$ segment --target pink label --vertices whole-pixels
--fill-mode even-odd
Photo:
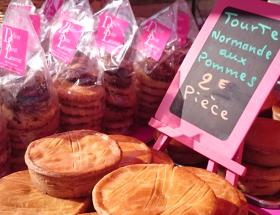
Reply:
[[[82,34],[83,28],[82,26],[75,24],[67,20],[64,20],[62,25],[60,29],[54,33],[54,35],[52,41],[51,51],[52,55],[63,61],[63,62],[68,64],[71,62],[74,55],[75,54],[78,43]]]
[[[44,7],[44,12],[43,12],[49,22],[52,19],[56,12],[61,6],[63,4],[64,0],[46,0],[45,9]]]
[[[177,32],[179,39],[179,40],[181,47],[184,47],[185,43],[186,43],[189,30],[189,16],[185,13],[181,11],[179,11],[178,15],[177,28]]]
[[[21,5],[13,4],[8,6],[11,7],[13,9],[18,9],[19,8],[24,10],[28,12],[31,12],[32,8],[32,6],[28,5]]]
[[[35,30],[38,36],[39,38],[40,36],[40,32],[41,34],[40,27],[40,16],[38,15],[31,14],[29,15]]]
[[[138,43],[136,47],[139,51],[140,51],[147,57],[152,57],[157,62],[160,58],[170,37],[171,33],[171,30],[158,22],[155,20],[151,20],[145,24],[141,29],[141,32],[138,39]]]
[[[126,31],[130,24],[126,21],[110,15],[108,14],[101,14],[99,18],[98,31],[97,29],[96,38],[97,46],[100,47],[105,48],[106,51],[111,52],[116,49],[116,48],[124,45],[125,41],[125,35]]]
[[[26,62],[26,57],[28,38],[28,33],[27,31],[12,27],[7,25],[3,25],[2,32],[2,46],[0,56],[0,67],[1,67],[19,75],[23,75],[25,74]]]

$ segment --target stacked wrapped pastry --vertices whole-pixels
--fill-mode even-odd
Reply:
[[[10,165],[9,163],[11,151],[8,141],[7,130],[6,125],[6,121],[1,113],[0,118],[0,178],[8,174],[10,170]]]
[[[1,107],[4,116],[7,120],[7,127],[10,143],[12,156],[11,157],[11,165],[13,170],[18,170],[26,168],[24,161],[24,154],[27,147],[30,142],[36,139],[55,133],[59,125],[59,115],[57,97],[54,92],[45,60],[45,56],[35,31],[29,18],[29,14],[25,11],[18,8],[9,7],[6,13],[2,31],[6,31],[6,37],[10,37],[12,33],[17,36],[13,38],[11,44],[2,41],[3,45],[0,56],[0,91],[2,100]],[[5,37],[1,40],[7,40]]]
[[[136,105],[136,79],[130,59],[129,49],[137,29],[137,24],[132,10],[128,0],[119,0],[110,2],[101,10],[94,14],[95,25],[94,29],[95,39],[95,46],[98,60],[103,72],[103,82],[106,92],[106,104],[103,127],[105,132],[112,134],[113,133],[127,133],[129,129],[133,124]]]
[[[245,176],[240,178],[239,187],[245,192],[252,195],[261,196],[266,196],[273,195],[279,193],[280,189],[280,161],[279,157],[280,147],[279,135],[280,127],[280,122],[272,119],[266,118],[257,118],[253,124],[247,135],[245,139],[244,153],[243,158],[244,164],[247,168],[247,172]]]
[[[192,18],[186,2],[180,0],[140,23],[139,30],[134,45],[136,52],[134,56],[135,57],[134,70],[137,75],[138,85],[138,104],[136,117],[139,124],[146,124],[149,119],[154,115],[168,88],[192,43],[191,38],[192,36],[194,38],[198,31],[196,26]],[[187,34],[189,29],[192,29],[191,34]]]
[[[91,129],[100,131],[104,112],[104,98],[105,92],[100,83],[100,78],[97,63],[92,51],[93,33],[93,24],[92,13],[88,1],[78,1],[70,0],[62,5],[54,18],[49,35],[49,50],[47,55],[56,91],[57,91],[60,105],[61,117],[60,124],[63,131],[82,129]]]

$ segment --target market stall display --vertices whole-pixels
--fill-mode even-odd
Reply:
[[[122,0],[107,1],[75,0],[57,0],[35,1],[33,6],[32,0],[11,0],[0,29],[0,212],[4,214],[132,214],[154,214],[251,215],[249,210],[259,211],[259,215],[278,214],[278,210],[272,211],[254,207],[250,204],[271,208],[279,208],[280,179],[278,139],[280,128],[280,82],[275,85],[279,72],[279,16],[279,6],[260,1],[248,0],[250,7],[240,1],[220,0],[198,36],[197,19],[197,8],[192,8],[193,15],[185,0],[148,1]],[[152,141],[153,128],[147,128],[149,122],[157,130]],[[0,19],[3,5],[8,5],[7,0],[0,2]],[[220,164],[225,171],[222,177],[218,176]],[[145,4],[155,5],[145,11]],[[243,164],[240,163],[244,141]],[[193,0],[193,7],[199,1]],[[34,5],[42,8],[36,11]]]

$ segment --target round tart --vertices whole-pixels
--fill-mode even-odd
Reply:
[[[119,214],[134,215],[152,214],[171,215],[199,214],[202,215],[206,214],[208,215],[215,214],[217,202],[214,192],[211,190],[210,186],[196,176],[190,173],[183,167],[175,167],[171,165],[147,164],[139,164],[137,165],[132,165],[121,168],[107,175],[101,180],[98,182],[93,191],[93,204],[98,214],[121,215]]]
[[[42,215],[51,214],[73,214],[82,213],[87,211],[90,205],[90,198],[72,199],[61,199],[50,196],[43,193],[39,191],[32,185],[28,171],[21,171],[12,174],[0,179],[0,193],[1,191],[0,200],[0,214],[26,214],[31,215],[44,214]]]
[[[149,147],[143,142],[135,138],[123,135],[109,135],[112,139],[116,140],[122,152],[122,158],[119,166],[121,167],[133,164],[146,164],[151,163],[152,159],[152,153]]]
[[[40,139],[32,142],[28,147],[25,156],[25,161],[27,165],[33,182],[36,187],[47,194],[58,197],[67,198],[75,198],[89,195],[96,183],[105,175],[117,168],[121,159],[121,151],[115,140],[104,134],[88,130],[78,130],[76,131],[66,132]]]
[[[165,153],[161,151],[159,151],[152,149],[152,163],[157,164],[167,164],[174,165],[174,163],[172,159]]]
[[[248,213],[248,206],[245,199],[244,195],[241,193],[227,181],[225,179],[218,175],[210,172],[204,169],[190,167],[186,167],[188,171],[189,171],[197,176],[208,184],[214,192],[216,196],[218,201],[218,205],[216,213],[216,215],[221,215],[225,214],[230,215],[247,215]]]
[[[244,158],[243,156],[244,161],[252,164],[257,165],[271,167],[276,167],[280,166],[280,155],[279,157],[280,149],[280,133],[275,131],[280,131],[280,122],[271,119],[265,118],[257,118],[254,122],[245,139],[244,154]]]

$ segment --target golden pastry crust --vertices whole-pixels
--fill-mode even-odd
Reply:
[[[22,172],[17,172],[0,179],[0,193],[1,191],[0,200],[0,214],[25,214],[31,215],[44,214],[48,215],[53,214],[74,214],[86,212],[89,207],[90,203],[90,198],[77,199],[73,200],[69,199],[60,199],[52,197],[43,193],[39,191],[32,185],[28,171],[20,171]]]
[[[152,149],[152,163],[157,164],[167,164],[174,165],[174,162],[173,161],[166,153]]]
[[[121,167],[134,164],[146,164],[151,163],[152,159],[152,153],[149,147],[143,142],[135,138],[129,136],[121,135],[109,135],[112,139],[116,140],[122,152],[122,157],[121,161],[119,165]]]
[[[98,214],[111,214],[109,215],[122,214],[136,215],[145,214],[179,215],[190,214],[215,214],[217,203],[216,197],[210,187],[203,181],[194,175],[189,173],[184,167],[175,167],[171,165],[147,164],[149,165],[139,164],[121,168],[105,176],[95,187],[92,194],[94,206]],[[112,207],[112,202],[114,203],[114,207]]]
[[[58,94],[59,98],[60,99],[71,104],[72,102],[76,104],[77,103],[83,103],[81,104],[88,103],[92,103],[92,102],[101,100],[104,98],[105,92],[104,87],[99,85],[89,86],[82,86],[76,85],[71,82],[67,81],[56,81],[54,84]]]
[[[107,119],[104,119],[104,125],[105,130],[111,130],[126,129],[130,127],[133,123],[133,119],[127,118],[129,119],[125,119],[121,121],[105,121]]]
[[[223,178],[216,174],[210,172],[204,169],[190,167],[186,167],[187,170],[193,174],[194,174],[200,178],[200,179],[205,181],[211,188],[214,192],[218,200],[218,205],[217,210],[215,214],[218,215],[225,215],[223,214],[232,215],[237,215],[235,214],[243,215],[247,215],[248,213],[248,206],[246,202],[245,198],[239,191]]]
[[[5,107],[5,105],[2,106],[2,111],[3,109],[4,114],[7,118],[8,122],[8,127],[13,130],[15,129],[24,130],[29,130],[41,128],[45,126],[48,122],[48,121],[52,119],[58,110],[59,108],[57,100],[53,98],[53,99],[50,100],[46,106],[32,113],[25,113],[23,112],[15,113],[11,110]]]
[[[58,129],[59,125],[59,117],[60,115],[58,109],[57,111],[53,117],[53,118],[48,121],[43,127],[37,129],[29,130],[9,130],[9,136],[11,143],[12,148],[14,149],[18,149],[25,150],[31,141],[50,135],[54,134]]]
[[[140,83],[144,83],[147,86],[153,88],[163,89],[165,90],[169,87],[170,83],[164,82],[157,80],[152,79],[150,76],[146,75],[144,71],[143,70],[139,70],[141,71],[136,72],[137,76],[137,80],[138,79]]]
[[[25,156],[26,162],[29,168],[39,173],[51,176],[73,176],[87,174],[93,174],[115,165],[115,164],[120,162],[121,158],[121,152],[119,147],[116,142],[107,135],[89,130],[81,130],[62,133],[43,138],[32,142],[28,147]]]
[[[101,125],[102,119],[102,118],[104,114],[101,110],[100,112],[90,116],[73,116],[62,114],[61,115],[60,119],[62,127],[64,125],[71,125],[88,124],[97,125]]]
[[[121,151],[115,140],[104,134],[89,130],[79,130],[75,131],[67,132],[43,138],[32,142],[28,147],[25,156],[25,161],[29,169],[33,183],[41,190],[53,196],[65,198],[72,198],[85,196],[89,194],[94,186],[103,176],[117,168],[121,159]]]
[[[61,127],[61,131],[71,131],[84,129],[87,130],[89,129],[95,131],[100,131],[102,130],[101,125],[102,124],[98,124],[98,125],[94,122],[92,123],[84,123],[73,125],[67,124],[69,125],[62,125]]]
[[[124,120],[128,118],[133,118],[133,117],[135,113],[135,108],[120,108],[115,106],[109,105],[108,104],[105,108],[105,120],[110,121],[120,121]]]
[[[73,107],[61,104],[60,107],[61,112],[64,114],[72,116],[92,116],[97,114],[98,113],[103,112],[104,105],[100,102],[99,105],[97,102],[96,106],[95,106],[88,108],[81,108]]]
[[[112,92],[109,87],[108,89],[107,87],[106,92],[106,102],[110,104],[118,106],[124,108],[135,107],[136,103],[136,94],[135,94],[131,92],[130,94],[124,95],[119,94],[115,94],[113,90]]]

